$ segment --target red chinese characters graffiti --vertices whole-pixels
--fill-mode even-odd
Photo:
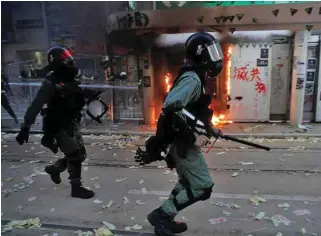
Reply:
[[[239,68],[235,67],[234,68],[234,74],[233,79],[244,80],[249,80],[248,75],[248,71],[246,67],[247,66],[244,66]]]
[[[260,70],[256,67],[251,69],[249,75],[249,70],[247,67],[248,65],[237,68],[238,67],[234,67],[234,74],[233,79],[241,80],[250,82],[254,81],[256,82],[254,86],[255,90],[257,93],[261,93],[263,94],[267,92],[266,84],[262,82],[262,80],[260,76]]]
[[[251,71],[251,77],[252,75],[251,80],[252,81],[255,79],[259,80],[257,81],[261,81],[261,80],[260,76],[259,78],[260,72],[258,68],[253,68]]]
[[[256,82],[255,86],[255,90],[259,93],[266,93],[267,92],[266,89],[266,85],[264,83],[257,81],[259,82]]]

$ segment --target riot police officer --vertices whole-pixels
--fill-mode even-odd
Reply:
[[[181,68],[172,88],[166,97],[163,103],[162,112],[158,121],[156,136],[154,136],[147,141],[146,146],[147,155],[146,156],[147,163],[153,161],[150,158],[160,159],[160,155],[156,154],[157,150],[164,150],[164,144],[172,143],[167,159],[170,168],[176,168],[179,180],[168,198],[162,206],[153,211],[147,216],[148,220],[155,228],[156,235],[168,236],[172,236],[176,233],[181,233],[187,230],[187,225],[183,223],[174,222],[174,217],[182,210],[198,201],[203,201],[209,199],[214,185],[206,163],[200,148],[195,143],[196,139],[192,123],[187,118],[181,110],[186,109],[200,120],[210,126],[210,120],[213,113],[208,107],[210,103],[209,95],[206,95],[204,89],[206,77],[217,77],[222,69],[223,54],[218,41],[210,34],[203,32],[192,34],[185,43],[185,51],[186,57],[184,66]],[[217,137],[221,134],[220,130],[214,128],[214,133]]]
[[[94,192],[83,187],[81,181],[81,175],[82,163],[86,157],[86,151],[82,137],[80,133],[79,126],[81,115],[81,111],[85,104],[85,100],[81,89],[78,82],[75,78],[78,72],[75,66],[71,50],[63,46],[54,46],[48,50],[48,71],[50,71],[43,82],[41,87],[32,103],[29,107],[24,117],[24,121],[20,131],[16,138],[17,142],[21,145],[25,142],[28,142],[30,126],[34,123],[37,115],[45,104],[47,104],[47,122],[50,123],[51,133],[53,134],[59,148],[64,153],[65,158],[59,159],[52,165],[45,166],[45,170],[50,176],[52,181],[57,184],[61,183],[60,173],[68,169],[71,186],[71,196],[76,198],[87,199],[94,197]]]

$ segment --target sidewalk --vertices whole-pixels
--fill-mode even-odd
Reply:
[[[303,124],[304,128],[293,127],[288,123],[234,123],[222,125],[220,127],[225,134],[231,135],[240,138],[256,137],[261,138],[281,138],[294,137],[292,138],[301,137],[305,138],[316,137],[321,137],[321,123]],[[98,135],[117,134],[126,135],[134,135],[149,136],[155,134],[155,128],[147,125],[141,125],[136,122],[128,123],[121,123],[113,124],[110,122],[105,122],[102,124],[91,123],[83,127],[82,133],[87,135],[91,134]],[[11,120],[2,120],[2,125],[1,132],[14,133],[19,131],[19,126],[14,124]],[[42,133],[41,128],[41,123],[38,123],[32,126],[31,133]]]

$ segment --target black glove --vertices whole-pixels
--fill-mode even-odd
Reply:
[[[135,158],[135,162],[137,162],[141,165],[145,165],[156,161],[163,160],[162,156],[161,155],[161,144],[159,139],[155,136],[151,136],[146,142],[145,144],[146,148],[146,151],[141,150],[143,149],[138,148],[134,157]]]
[[[23,145],[24,142],[28,142],[29,137],[29,133],[30,129],[27,127],[22,127],[20,131],[16,137],[16,141],[21,145]]]

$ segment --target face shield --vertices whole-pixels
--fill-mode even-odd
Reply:
[[[220,45],[218,41],[213,41],[213,43],[209,45],[206,46],[207,51],[212,62],[215,62],[223,60],[223,53]]]
[[[207,64],[205,64],[205,65],[207,69],[207,76],[211,77],[212,78],[216,78],[221,72],[223,68],[223,53],[220,45],[218,41],[213,41],[213,43],[209,45],[206,46],[207,51],[209,60],[207,60]]]

